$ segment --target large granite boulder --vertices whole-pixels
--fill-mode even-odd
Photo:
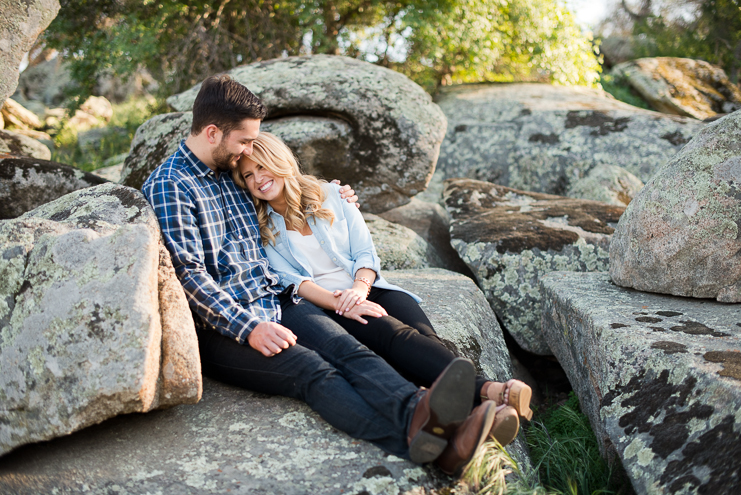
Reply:
[[[60,163],[24,157],[5,157],[0,156],[0,220],[14,218],[37,207],[77,190],[105,183],[106,180],[93,174]]]
[[[444,207],[437,203],[423,201],[414,197],[410,203],[387,211],[379,215],[383,219],[403,226],[412,230],[425,240],[434,252],[434,256],[441,261],[440,267],[466,275],[473,279],[473,275],[450,243],[450,217]]]
[[[588,416],[605,454],[618,454],[637,494],[683,493],[687,494],[736,493],[741,475],[741,348],[741,306],[638,292],[613,286],[607,274],[556,272],[540,278],[543,297],[543,332],[551,348],[566,372],[580,400],[581,408]]]
[[[0,455],[20,445],[65,435],[122,413],[150,411],[155,408],[197,402],[201,394],[200,364],[193,320],[184,294],[160,239],[159,225],[147,201],[140,192],[110,183],[69,194],[12,220],[0,222],[0,394]]]
[[[338,148],[336,153],[320,163],[318,156],[312,164],[321,175],[352,183],[361,200],[373,214],[408,203],[410,197],[424,190],[433,172],[446,127],[445,116],[422,88],[400,73],[372,64],[345,57],[318,55],[308,57],[291,57],[260,62],[236,68],[228,73],[255,93],[269,107],[268,120],[289,116],[316,116],[334,121],[339,128],[351,127],[351,135],[346,137],[348,144]],[[180,112],[190,111],[200,86],[169,98],[168,103]]]
[[[682,58],[659,57],[655,58],[644,58],[622,63],[612,69],[613,74],[624,79],[655,109],[660,112],[696,118],[701,120],[741,109],[741,88],[730,80],[721,68],[704,61]]]
[[[348,151],[351,143],[352,129],[346,122],[335,119],[307,116],[295,116],[275,119],[263,122],[260,131],[268,131],[282,138],[295,153],[305,173],[324,176],[320,163],[327,163],[335,159],[341,159]],[[139,127],[132,142],[129,155],[126,157],[120,180],[122,184],[138,189],[157,166],[164,162],[167,157],[177,150],[179,143],[188,137],[192,121],[192,112],[177,112],[155,116]],[[338,177],[328,176],[329,181]],[[352,184],[357,189],[358,185]]]
[[[47,27],[56,16],[60,7],[59,0],[27,0],[20,2],[13,0],[0,0],[0,106],[14,92],[18,82],[19,67],[23,57],[31,48],[39,34]]]
[[[199,404],[139,415],[120,416],[104,423],[42,445],[27,446],[4,456],[0,472],[0,492],[27,494],[52,492],[53,488],[63,493],[83,491],[95,495],[120,491],[131,495],[163,492],[183,494],[222,493],[241,491],[259,494],[350,494],[385,495],[402,493],[412,495],[448,493],[455,482],[430,466],[421,467],[384,453],[367,442],[357,441],[332,428],[300,401],[250,392],[205,379],[203,398]],[[400,270],[389,273],[389,280],[417,293],[423,298],[421,305],[446,345],[475,362],[480,371],[493,378],[505,380],[512,374],[506,347],[494,314],[480,291],[470,279],[444,270]],[[530,465],[521,438],[507,449],[524,465]]]
[[[0,130],[0,156],[5,155],[12,155],[18,157],[28,157],[34,159],[38,159],[46,161],[51,159],[51,152],[49,148],[37,140],[17,132],[6,130]]]
[[[547,355],[552,354],[540,328],[541,298],[537,283],[541,276],[552,271],[607,271],[610,237],[624,208],[597,202],[516,190],[490,183],[466,179],[446,180],[445,197],[446,207],[451,216],[451,243],[476,277],[477,282],[506,329],[523,349],[536,354]]]
[[[566,196],[573,198],[588,199],[618,206],[626,206],[644,186],[643,182],[624,168],[612,165],[598,165],[585,176],[572,184],[567,192]]]
[[[660,167],[697,133],[703,124],[689,118],[666,115],[640,109],[614,99],[602,91],[587,88],[518,83],[514,84],[485,84],[454,86],[444,90],[436,100],[449,122],[447,134],[441,149],[437,167],[443,171],[445,178],[464,177],[488,181],[518,189],[553,194],[565,195],[571,185],[599,165],[621,166],[644,182],[648,181]]]
[[[617,285],[645,291],[692,297],[713,298],[723,302],[741,302],[741,264],[738,259],[741,246],[739,227],[741,220],[741,110],[708,125],[644,187],[627,208],[617,228],[610,247],[610,274]]]

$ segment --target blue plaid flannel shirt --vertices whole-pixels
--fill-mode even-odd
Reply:
[[[280,322],[281,312],[277,296],[281,291],[277,276],[271,272],[261,241],[256,213],[250,195],[234,183],[229,173],[216,174],[193,154],[183,140],[178,150],[153,172],[141,188],[158,218],[166,246],[170,252],[176,273],[183,286],[191,308],[223,334],[243,344],[254,327],[261,322]]]

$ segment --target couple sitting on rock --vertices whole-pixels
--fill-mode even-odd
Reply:
[[[471,361],[456,357],[444,347],[413,295],[385,281],[380,275],[380,263],[368,230],[355,204],[354,192],[301,173],[292,152],[277,137],[258,131],[267,109],[247,88],[225,75],[205,80],[194,103],[191,134],[147,180],[142,189],[157,214],[165,242],[195,317],[203,371],[207,376],[239,387],[303,400],[330,424],[356,438],[367,440],[389,453],[420,463],[435,461],[448,474],[458,473],[490,435],[502,444],[509,444],[519,431],[519,416],[529,417],[530,388],[520,382],[495,383],[477,375]]]

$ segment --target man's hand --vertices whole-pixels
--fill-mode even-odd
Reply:
[[[277,323],[269,322],[262,322],[257,325],[248,336],[248,342],[251,347],[259,351],[267,357],[271,357],[279,353],[283,350],[295,345],[297,338],[289,329]]]
[[[340,187],[341,198],[346,199],[348,203],[355,204],[356,208],[360,208],[360,204],[358,202],[358,197],[353,189],[349,185],[345,185]],[[340,184],[339,180],[336,179],[331,182],[335,184]]]

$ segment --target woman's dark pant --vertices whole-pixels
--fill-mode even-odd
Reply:
[[[323,310],[328,315],[361,343],[383,358],[404,376],[418,385],[429,387],[444,369],[456,356],[442,342],[435,332],[428,318],[415,300],[404,292],[373,287],[367,299],[382,306],[389,315],[379,318],[365,317],[368,323],[364,324],[337,314],[332,310]],[[479,403],[481,386],[488,380],[479,374],[476,379],[476,403]]]
[[[368,440],[387,452],[408,459],[407,431],[419,397],[417,387],[403,378],[387,363],[360,343],[332,320],[319,308],[304,300],[294,305],[287,296],[281,295],[282,318],[281,323],[297,335],[297,344],[269,358],[247,345],[241,345],[234,340],[223,336],[196,317],[196,325],[203,373],[210,378],[254,391],[291,397],[304,401],[330,424],[356,438]]]

